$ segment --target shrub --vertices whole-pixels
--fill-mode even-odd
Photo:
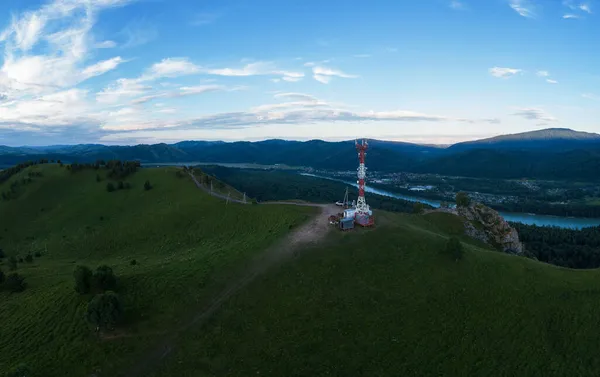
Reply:
[[[8,275],[4,284],[7,289],[11,292],[15,293],[18,292],[22,292],[25,288],[25,286],[24,277],[23,277],[17,273],[12,273]]]
[[[2,248],[0,248],[0,259],[3,259],[5,256],[5,254]]]
[[[124,185],[123,181],[119,181],[118,184],[117,188],[119,189],[117,190],[121,190],[124,189]]]
[[[9,370],[8,373],[4,376],[9,377],[30,377],[34,376],[30,368],[24,364],[21,364],[16,367]]]
[[[33,261],[33,256],[30,254],[29,254],[25,257],[25,261],[29,263],[32,263]]]
[[[0,272],[0,284],[4,283],[5,279],[5,276],[3,271],[1,269]]]
[[[122,315],[123,311],[119,296],[115,293],[110,291],[105,293],[96,295],[88,304],[87,309],[86,318],[89,323],[95,326],[97,330],[102,328],[103,329],[111,328],[118,322]]]
[[[18,261],[19,263],[23,263],[24,261],[22,257],[19,257]]]
[[[75,269],[74,273],[75,285],[75,291],[81,294],[85,294],[90,292],[92,280],[92,273],[91,269],[86,266],[79,265]]]
[[[11,256],[8,261],[9,270],[13,271],[17,269],[17,259],[13,256]]]
[[[92,281],[92,285],[95,290],[101,292],[107,291],[111,291],[115,290],[116,286],[116,278],[112,269],[108,266],[104,265],[97,268],[93,276]]]
[[[108,192],[112,192],[116,190],[115,189],[114,185],[110,182],[106,184],[106,189]]]
[[[458,192],[456,195],[456,203],[458,207],[467,207],[470,205],[471,201],[471,200],[467,193],[463,192]]]
[[[100,175],[97,174],[96,177],[96,182],[101,182],[101,178]]]
[[[34,254],[35,257],[37,258],[41,257],[41,253],[38,251],[37,250]]]
[[[459,239],[455,237],[451,237],[447,242],[445,247],[444,250],[444,254],[446,255],[455,261],[462,259],[464,252],[462,244]]]
[[[130,189],[131,188],[131,184],[129,182],[125,182],[124,184],[124,188],[126,189]]]
[[[135,260],[131,260],[130,265],[136,265],[137,263],[138,262],[134,259]]]
[[[423,203],[417,202],[416,201],[413,205],[413,213],[416,214],[420,214],[424,212],[424,207]]]
[[[147,180],[144,184],[144,190],[148,191],[148,189],[149,191],[152,187],[149,181]]]

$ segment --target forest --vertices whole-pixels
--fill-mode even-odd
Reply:
[[[526,250],[528,255],[540,261],[560,266],[579,269],[594,268],[600,267],[600,227],[592,227],[579,230],[554,227],[527,225],[519,223],[510,223],[518,232],[521,241],[525,244]]]
[[[357,198],[358,192],[356,188],[343,183],[319,178],[303,176],[293,172],[269,170],[259,170],[228,168],[219,166],[203,166],[202,170],[218,179],[223,181],[258,201],[287,200],[294,199],[325,203],[331,203],[343,200],[346,188],[348,188],[350,200]],[[379,209],[396,212],[412,213],[414,209],[414,202],[407,201],[368,193],[367,203],[374,209]],[[425,204],[422,208],[431,208]]]

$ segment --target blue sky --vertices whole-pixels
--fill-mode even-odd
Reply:
[[[126,144],[168,142],[190,139],[225,140],[260,140],[269,138],[338,140],[365,137],[424,143],[446,143],[551,127],[564,127],[600,133],[600,1],[596,0],[395,0],[347,1],[329,0],[43,0],[2,0],[0,10],[0,145],[35,145],[89,143]]]

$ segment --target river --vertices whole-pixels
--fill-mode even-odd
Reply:
[[[564,228],[579,229],[587,227],[591,227],[600,225],[600,219],[590,218],[564,217],[524,213],[500,212],[499,213],[508,221],[517,222],[530,225],[547,226],[552,226]],[[371,193],[394,198],[415,202],[421,202],[436,207],[440,207],[440,201],[395,193],[385,190],[366,186],[365,191]],[[341,182],[358,188],[357,183],[334,178],[306,173],[299,173],[302,175],[331,180]]]

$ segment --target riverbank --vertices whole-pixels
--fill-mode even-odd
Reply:
[[[529,213],[521,213],[498,211],[506,221],[522,223],[527,225],[550,226],[573,229],[579,229],[598,226],[600,225],[600,218],[564,217],[548,215],[544,215]],[[365,192],[415,202],[420,202],[436,208],[440,207],[442,201],[415,196],[395,193],[387,190],[366,186]],[[358,186],[356,183],[339,179],[307,173],[298,173],[302,175],[341,182],[354,187]]]

